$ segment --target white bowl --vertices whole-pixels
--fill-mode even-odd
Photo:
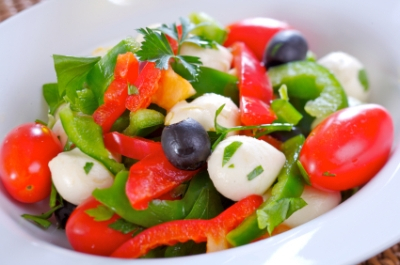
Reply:
[[[0,140],[12,128],[22,123],[40,118],[45,119],[47,110],[41,94],[41,84],[56,81],[51,54],[85,55],[102,44],[114,43],[118,40],[135,33],[134,29],[158,22],[173,22],[193,11],[204,11],[225,24],[240,19],[255,16],[266,16],[286,21],[304,33],[313,51],[320,57],[329,52],[339,50],[347,52],[360,59],[366,66],[372,89],[371,101],[384,105],[392,113],[396,128],[396,141],[389,161],[376,177],[354,196],[328,213],[304,225],[272,238],[241,247],[216,253],[183,258],[161,260],[164,264],[270,264],[354,264],[367,259],[400,241],[400,231],[398,224],[400,220],[400,171],[400,152],[397,139],[400,119],[400,77],[400,2],[393,0],[378,1],[346,0],[327,1],[307,0],[255,0],[251,1],[231,0],[207,0],[199,1],[177,0],[154,0],[150,1],[128,0],[60,0],[43,2],[5,21],[0,24]],[[52,228],[45,232],[20,217],[21,213],[37,213],[46,204],[24,205],[11,199],[0,184],[0,256],[3,264],[26,264],[33,261],[40,261],[44,264],[75,264],[79,263],[92,264],[157,264],[160,260],[115,260],[83,254],[72,251],[62,231]]]

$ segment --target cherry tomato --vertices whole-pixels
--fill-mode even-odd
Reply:
[[[340,110],[329,116],[313,130],[307,138],[303,146],[299,156],[299,160],[303,168],[309,177],[311,184],[317,188],[327,190],[340,191],[350,189],[364,184],[370,180],[383,166],[388,159],[392,146],[394,130],[393,122],[390,115],[387,110],[380,106],[375,104],[366,104]]]
[[[109,227],[109,225],[116,222],[120,217],[115,214],[109,219],[104,221],[95,221],[93,217],[89,216],[85,211],[89,209],[95,209],[102,204],[91,197],[78,206],[72,213],[68,220],[65,228],[67,237],[73,249],[80,252],[97,255],[108,256],[121,245],[132,237],[132,233],[125,234],[119,231]]]
[[[11,196],[19,201],[27,203],[32,203],[40,201],[49,196],[51,189],[51,174],[48,165],[49,161],[62,151],[62,147],[60,142],[56,135],[47,127],[41,124],[33,123],[26,123],[15,128],[6,136],[1,146],[0,155],[0,176],[4,186]]]

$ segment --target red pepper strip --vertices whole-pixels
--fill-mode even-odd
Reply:
[[[265,69],[250,50],[247,47],[244,43],[239,42],[232,44],[233,64],[239,80],[239,91],[241,120],[243,125],[256,125],[270,123],[277,118],[270,108],[270,103],[273,96],[273,91],[272,86]]]
[[[257,195],[251,195],[236,203],[216,217],[209,220],[179,220],[167,222],[147,229],[127,241],[118,248],[111,256],[122,258],[137,258],[142,256],[152,249],[162,245],[173,245],[179,242],[185,242],[192,240],[197,243],[203,242],[207,242],[207,252],[210,252],[209,245],[215,243],[223,243],[227,245],[225,238],[226,234],[237,226],[247,217],[255,211],[263,201],[262,197]]]
[[[261,100],[253,97],[248,97],[242,96],[240,99],[240,119],[242,124],[247,125],[254,125],[269,124],[278,118],[270,106]]]
[[[128,86],[136,80],[138,76],[139,63],[135,56],[130,52],[118,55],[114,73],[114,79],[107,89],[104,95],[104,104],[98,107],[93,114],[94,121],[102,127],[103,133],[107,133],[111,128],[114,123],[122,114],[126,110],[125,106],[125,102],[128,95]]]
[[[133,112],[137,110],[142,108],[146,108],[150,105],[151,101],[151,97],[155,94],[158,88],[158,82],[161,76],[161,70],[155,67],[155,63],[151,62],[147,62],[143,68],[134,84],[138,90],[138,94],[129,95],[126,99],[125,105],[127,109]]]
[[[168,41],[175,55],[176,54],[178,53],[178,41],[172,38],[168,35],[166,35]],[[181,25],[177,25],[177,30],[179,38],[181,38],[182,34],[182,27]]]
[[[124,156],[138,160],[140,160],[152,153],[158,153],[162,152],[161,142],[156,142],[140,137],[134,136],[136,137],[131,137],[118,132],[111,132],[103,135],[105,147],[111,152],[120,154]]]
[[[228,32],[229,32],[226,40],[224,46],[228,47],[238,41],[243,42],[251,49],[258,59],[258,60],[262,60],[263,54],[266,47],[271,38],[278,32],[285,29],[289,29],[290,27],[287,23],[280,21],[268,18],[258,17],[253,18],[248,18],[237,22],[232,24],[227,27]]]
[[[150,201],[170,191],[182,183],[192,178],[199,170],[193,171],[187,171],[178,169],[171,164],[167,159],[164,153],[161,151],[159,152],[150,154],[138,162],[131,166],[128,179],[125,188],[126,194],[133,208],[140,210],[146,209]]]

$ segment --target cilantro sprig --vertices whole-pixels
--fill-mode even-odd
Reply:
[[[216,47],[216,43],[195,35],[190,35],[190,32],[197,28],[205,25],[205,23],[201,23],[196,25],[192,23],[186,18],[180,18],[181,33],[176,23],[169,25],[163,24],[160,28],[152,29],[147,27],[136,30],[144,36],[144,40],[141,45],[141,48],[136,52],[136,56],[142,61],[146,61],[155,62],[158,69],[168,69],[171,59],[182,64],[186,68],[193,79],[196,80],[200,70],[200,66],[202,63],[199,57],[183,55],[180,55],[181,46],[185,43],[192,43],[205,48],[212,48]],[[177,54],[175,54],[168,40],[167,36],[176,41],[178,46],[177,49]]]

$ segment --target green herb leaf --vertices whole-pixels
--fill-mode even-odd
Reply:
[[[249,181],[255,178],[264,172],[264,170],[262,166],[260,165],[258,166],[251,171],[247,176],[247,177]]]
[[[128,95],[138,95],[139,93],[138,89],[135,85],[131,84],[129,84],[128,87]]]
[[[230,168],[234,168],[235,167],[234,164],[231,164],[227,167]]]
[[[239,141],[235,141],[225,147],[223,157],[222,166],[223,166],[229,162],[229,161],[237,150],[243,143]]]
[[[369,83],[366,71],[365,69],[360,69],[362,70],[359,70],[358,74],[358,78],[364,89],[364,91],[368,91],[369,87]]]
[[[165,34],[149,28],[141,28],[136,31],[144,35],[144,41],[142,42],[141,49],[136,52],[136,54],[141,61],[146,61],[155,62],[157,68],[162,69],[168,69],[169,64],[169,60],[175,56]]]
[[[125,219],[121,218],[119,219],[113,223],[109,224],[108,227],[121,232],[124,234],[133,233],[132,236],[136,235],[137,234],[143,230],[143,228],[142,227],[127,221]]]
[[[21,215],[23,218],[28,220],[33,221],[33,223],[45,229],[49,228],[50,227],[52,223],[48,220],[53,214],[54,212],[63,206],[63,204],[62,203],[52,208],[48,211],[40,215],[36,215],[26,214]]]
[[[188,71],[193,80],[197,80],[198,74],[199,73],[201,64],[202,64],[199,58],[198,57],[190,56],[184,56],[178,55],[174,57],[182,63],[182,64]]]
[[[42,88],[44,98],[49,107],[49,114],[54,115],[56,110],[61,104],[65,102],[63,98],[60,96],[59,91],[58,84],[56,83],[47,83],[49,84],[44,84]]]
[[[337,175],[328,171],[325,172],[324,171],[322,175],[328,177],[334,177]]]
[[[268,205],[261,210],[257,210],[257,215],[259,227],[261,229],[268,228],[268,232],[271,234],[275,227],[282,223],[285,220],[290,217],[293,213],[307,205],[307,203],[301,198],[285,198],[275,201],[271,201]]]
[[[86,162],[84,166],[84,170],[86,174],[90,174],[89,173],[94,165],[94,163],[92,162]]]
[[[95,221],[104,221],[108,220],[113,216],[114,212],[110,209],[107,207],[103,205],[100,205],[95,208],[89,209],[85,211],[85,213],[94,218]]]
[[[72,108],[75,109],[79,108],[79,106],[75,106],[77,98],[78,98],[77,91],[82,90],[88,74],[92,69],[96,63],[100,60],[100,57],[76,57],[60,55],[53,55],[54,64],[57,76],[59,97],[62,98],[71,104]]]

